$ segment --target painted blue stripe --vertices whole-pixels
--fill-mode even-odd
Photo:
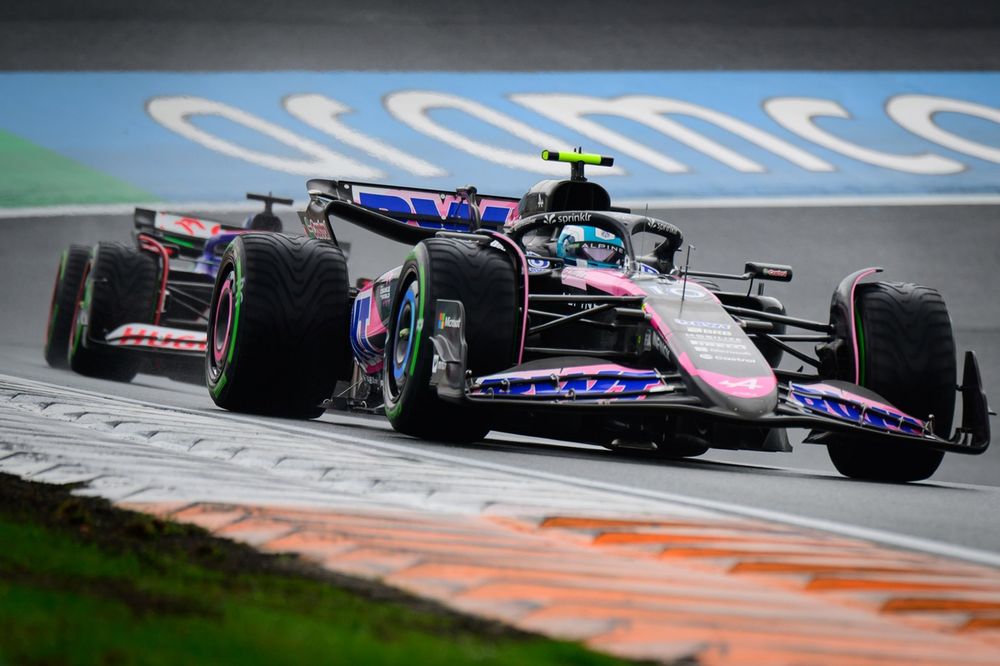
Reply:
[[[625,95],[654,95],[696,104],[742,120],[835,166],[835,172],[813,173],[705,121],[674,115],[675,120],[767,168],[765,173],[743,173],[650,128],[623,118],[590,118],[690,168],[688,173],[668,174],[630,156],[615,155],[628,175],[602,177],[598,167],[590,170],[617,198],[723,196],[868,195],[994,193],[1000,191],[1000,164],[948,149],[906,131],[885,115],[886,101],[899,94],[937,95],[1000,109],[1000,72],[779,72],[387,73],[336,72],[208,73],[0,73],[0,127],[169,200],[232,201],[248,190],[267,190],[302,198],[306,175],[283,173],[216,152],[162,127],[145,112],[147,101],[158,96],[200,96],[236,107],[381,171],[385,182],[444,189],[473,182],[485,193],[516,196],[545,176],[503,166],[453,148],[398,121],[382,106],[385,95],[409,89],[457,94],[589,151],[615,154],[614,150],[518,104],[510,96],[520,93],[568,93],[610,98]],[[833,100],[850,113],[851,118],[817,118],[816,125],[844,139],[874,150],[907,155],[929,152],[961,162],[965,170],[950,175],[915,175],[865,163],[811,143],[776,123],[763,109],[764,101],[787,95]],[[290,115],[281,104],[284,97],[302,93],[319,93],[353,109],[340,119],[353,129],[443,168],[447,175],[423,178],[337,141]],[[430,117],[448,129],[509,150],[537,153],[537,147],[452,109],[436,111]],[[296,158],[295,150],[220,118],[199,118],[196,125],[224,139],[255,150]],[[957,113],[941,113],[934,119],[941,128],[972,141],[1000,150],[1000,123]]]

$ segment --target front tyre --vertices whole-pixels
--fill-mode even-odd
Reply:
[[[73,320],[77,302],[80,297],[86,269],[91,257],[91,247],[72,244],[61,256],[53,291],[47,323],[44,356],[49,366],[56,368],[68,368],[68,348],[73,329]]]
[[[877,282],[858,286],[855,297],[860,377],[856,383],[872,390],[906,413],[921,419],[933,413],[935,434],[950,437],[955,403],[956,369],[955,344],[949,315],[943,299],[936,290],[914,284]],[[943,452],[908,443],[885,443],[851,439],[829,445],[828,449],[831,460],[840,473],[851,478],[893,482],[909,482],[929,478],[937,469],[943,458]]]
[[[504,253],[475,242],[448,238],[432,238],[419,243],[410,254],[402,268],[389,319],[383,371],[383,393],[386,415],[396,431],[422,438],[441,441],[468,442],[482,440],[490,430],[489,424],[475,408],[442,401],[429,383],[433,351],[430,338],[435,328],[435,312],[438,299],[462,301],[465,312],[465,335],[468,348],[468,370],[479,376],[506,369],[514,363],[517,326],[516,277],[513,266]]]
[[[223,255],[212,298],[207,335],[206,382],[214,403],[227,410],[299,418],[315,418],[324,412],[323,402],[332,396],[338,378],[351,373],[346,361],[348,344],[348,275],[345,257],[338,246],[325,241],[267,233],[248,233],[235,238]]]

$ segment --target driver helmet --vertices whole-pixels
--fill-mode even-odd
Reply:
[[[614,234],[592,226],[566,225],[560,233],[556,245],[556,255],[564,261],[565,265],[599,268],[621,268],[625,262],[625,251],[623,241]]]
[[[261,212],[256,214],[247,216],[244,221],[244,228],[255,231],[280,232],[284,229],[281,219],[272,213],[266,212]]]

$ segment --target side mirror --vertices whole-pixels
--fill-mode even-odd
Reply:
[[[785,282],[791,282],[793,275],[793,270],[791,266],[758,262],[747,262],[745,266],[745,274],[753,279],[766,280]]]

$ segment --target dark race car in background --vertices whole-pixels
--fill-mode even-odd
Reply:
[[[223,256],[212,299],[206,376],[213,400],[226,409],[301,417],[317,417],[328,403],[338,380],[349,382],[350,405],[381,406],[396,431],[423,438],[461,442],[480,440],[491,429],[579,441],[669,458],[696,456],[712,447],[790,452],[786,427],[809,428],[805,442],[826,445],[834,464],[845,476],[893,481],[914,481],[933,475],[945,452],[982,453],[989,445],[989,411],[975,354],[965,353],[961,386],[956,387],[956,351],[948,312],[938,291],[912,284],[864,281],[882,269],[866,268],[849,275],[834,289],[829,322],[789,317],[780,301],[763,293],[764,281],[791,281],[791,266],[749,261],[739,274],[694,271],[674,263],[684,237],[674,224],[614,207],[606,190],[584,177],[583,164],[611,165],[610,157],[545,151],[543,157],[572,163],[571,179],[540,181],[519,199],[478,195],[473,187],[450,192],[331,180],[309,180],[310,205],[300,216],[311,239],[249,233],[235,239]],[[359,290],[349,288],[346,263],[334,232],[343,219],[413,247],[401,265]],[[962,395],[961,426],[952,428],[957,393]],[[719,288],[720,280],[749,283],[738,291]]]
[[[129,382],[141,369],[185,380],[200,380],[204,371],[207,317],[214,281],[223,251],[236,235],[249,231],[280,232],[282,223],[272,210],[273,203],[291,205],[293,200],[249,193],[246,198],[263,202],[264,210],[248,217],[242,227],[197,216],[135,208],[133,243],[101,242],[95,246],[71,245],[61,257],[52,298],[46,334],[45,358],[52,367],[68,367],[84,375]]]

